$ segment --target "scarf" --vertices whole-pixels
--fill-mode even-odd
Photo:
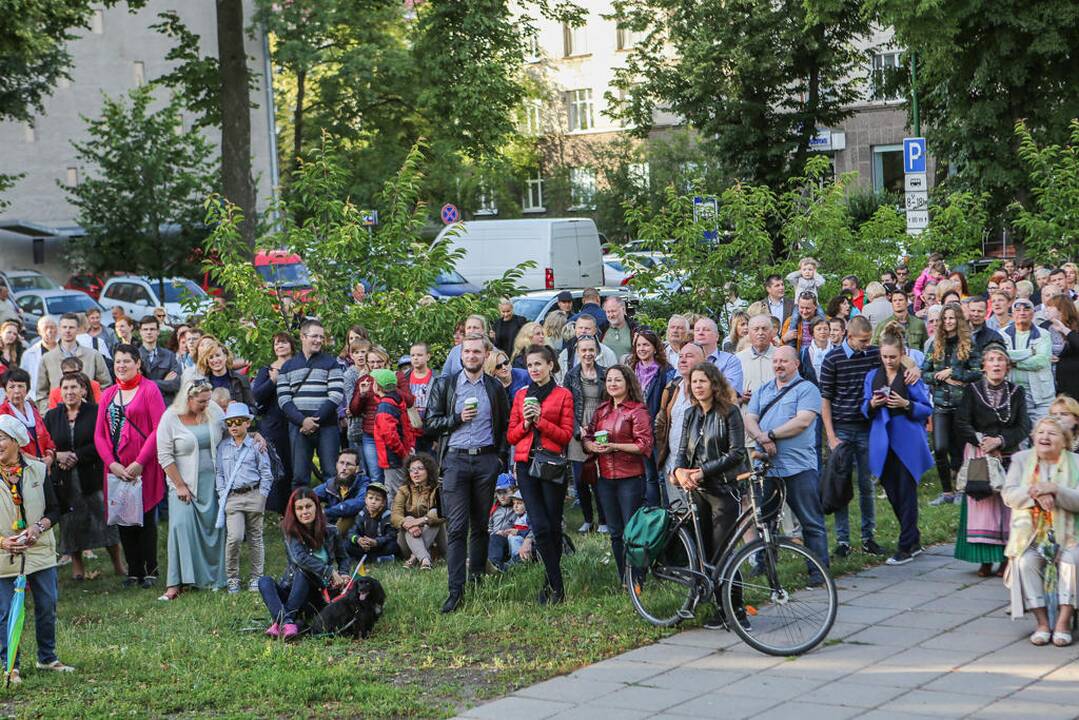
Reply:
[[[137,388],[140,384],[143,378],[142,372],[137,372],[131,379],[126,381],[119,378],[117,378],[117,384],[121,391],[128,391]]]
[[[901,398],[909,400],[909,391],[904,379],[903,371],[897,371],[895,378],[889,387],[892,391],[896,392]],[[886,380],[887,374],[884,368],[880,366],[877,370],[872,382],[872,391],[884,388],[888,382]]]
[[[545,385],[538,385],[535,381],[530,381],[526,391],[526,397],[533,397],[538,399],[541,405],[553,391],[557,385],[551,377]]]
[[[638,363],[635,369],[635,373],[640,385],[642,393],[646,393],[651,384],[657,376],[660,368],[659,363],[653,360],[650,364]]]
[[[1066,522],[1066,516],[1072,516],[1072,514],[1059,509],[1055,512],[1044,511],[1037,503],[1029,510],[1034,530],[1034,546],[1039,549],[1042,545],[1063,543],[1065,547],[1072,542],[1075,532],[1075,522],[1070,523],[1070,528]],[[1077,478],[1071,477],[1069,460],[1066,453],[1062,453],[1054,468],[1050,472],[1050,477],[1046,480],[1064,488],[1074,488]],[[1040,481],[1042,461],[1035,455],[1025,472],[1024,483],[1028,487]]]

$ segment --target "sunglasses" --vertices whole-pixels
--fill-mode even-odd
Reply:
[[[238,427],[250,421],[246,418],[231,418],[224,421],[228,427]]]
[[[494,368],[500,370],[505,368],[509,365],[508,361],[504,361],[499,363],[497,363]]]
[[[192,379],[192,383],[187,392],[188,397],[197,394],[198,394],[207,390],[212,390],[212,387],[207,378],[199,376]]]

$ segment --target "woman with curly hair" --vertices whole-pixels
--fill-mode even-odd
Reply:
[[[521,327],[514,341],[511,356],[511,363],[514,368],[526,369],[526,350],[533,345],[548,345],[544,326],[537,322],[528,322]]]

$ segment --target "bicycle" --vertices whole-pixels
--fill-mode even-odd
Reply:
[[[626,586],[636,611],[647,621],[656,626],[669,627],[693,618],[699,604],[713,599],[718,588],[728,631],[733,629],[743,641],[760,652],[779,656],[800,655],[814,648],[826,638],[836,618],[838,600],[834,580],[812,552],[776,531],[787,491],[782,481],[773,482],[778,489],[768,501],[763,503],[768,459],[757,457],[751,470],[738,476],[738,486],[747,485],[749,501],[711,564],[706,562],[698,508],[691,496],[673,502],[668,509],[671,519],[664,548],[647,568],[626,572]],[[740,546],[741,539],[752,529],[758,538]],[[794,589],[814,586],[794,597]]]

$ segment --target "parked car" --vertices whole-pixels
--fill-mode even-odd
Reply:
[[[307,267],[300,256],[283,250],[265,250],[256,252],[253,261],[256,271],[275,296],[284,295],[303,300],[311,293],[312,283]]]
[[[456,297],[468,294],[477,294],[481,292],[482,288],[470,282],[455,270],[448,270],[439,274],[429,292],[434,298],[443,298]]]
[[[36,270],[14,269],[0,273],[0,280],[8,287],[12,297],[20,292],[28,290],[51,290],[60,289],[59,285],[49,277]]]
[[[60,289],[36,289],[26,290],[13,295],[22,315],[25,327],[35,327],[41,316],[48,315],[58,318],[65,313],[73,312],[84,316],[91,309],[102,310],[101,305],[85,293],[76,290]]]
[[[627,285],[632,277],[642,269],[650,269],[660,265],[666,266],[670,264],[671,260],[670,256],[664,253],[649,251],[634,251],[626,253],[622,256],[613,254],[604,256],[604,285],[609,286]]]
[[[603,283],[603,267],[599,236],[594,221],[584,218],[470,221],[448,226],[441,231],[435,241],[447,241],[452,249],[463,249],[466,253],[458,265],[467,270],[472,281],[479,284],[502,277],[506,271],[525,261],[532,260],[535,266],[525,271],[518,284],[531,290],[595,286]]]
[[[154,307],[164,307],[167,315],[167,322],[173,324],[182,322],[192,313],[185,308],[184,303],[190,295],[198,302],[195,314],[206,313],[213,305],[213,300],[193,281],[182,277],[165,278],[160,284],[158,279],[141,276],[127,275],[111,278],[107,281],[100,297],[100,304],[107,310],[111,311],[113,307],[120,307],[126,315],[137,320],[151,313]],[[163,283],[164,293],[161,297],[160,288]]]
[[[88,295],[94,299],[98,299],[106,281],[104,277],[100,275],[87,273],[81,274],[72,274],[63,288],[82,292]]]
[[[556,290],[539,290],[529,292],[511,299],[515,314],[525,318],[529,321],[542,322],[551,311],[557,307],[557,295],[562,291]],[[611,296],[619,296],[626,300],[631,315],[637,304],[637,297],[626,287],[599,287],[598,290],[602,301]],[[573,297],[573,307],[571,315],[581,311],[584,288],[568,289]]]

